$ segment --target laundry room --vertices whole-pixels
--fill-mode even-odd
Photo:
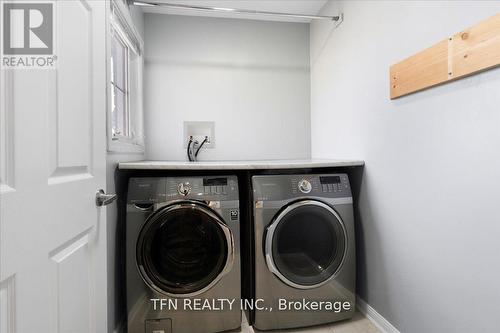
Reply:
[[[0,0],[0,333],[211,333],[222,332],[441,333],[500,332],[500,212],[497,208],[500,197],[500,1],[321,0]]]

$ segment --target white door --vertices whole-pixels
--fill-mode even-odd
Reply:
[[[0,237],[0,333],[106,332],[106,259],[105,208],[96,208],[95,199],[96,189],[105,188],[105,158],[106,150],[105,127],[106,103],[106,1],[84,0],[58,0],[54,2],[56,67],[52,69],[11,69],[2,71],[1,94],[1,111],[0,164],[1,168]]]

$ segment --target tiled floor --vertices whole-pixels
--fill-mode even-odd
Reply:
[[[294,329],[278,331],[270,331],[273,333],[279,332],[288,333],[382,333],[372,322],[359,312],[357,312],[352,319],[344,321],[326,325],[317,326],[310,328]],[[250,333],[258,333],[262,331],[255,330],[249,325],[244,315],[241,330],[233,332]]]

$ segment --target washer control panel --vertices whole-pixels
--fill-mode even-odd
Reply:
[[[211,195],[209,194],[222,195],[226,195],[228,190],[228,179],[223,177],[218,177],[220,178],[205,178],[203,181],[204,190],[204,194]]]
[[[158,203],[173,200],[182,200],[189,199],[211,201],[232,201],[239,200],[238,180],[236,176],[217,176],[213,177],[207,176],[189,177],[142,177],[132,178],[129,180],[128,203]]]
[[[212,177],[177,177],[165,178],[166,198],[167,200],[185,198],[209,200],[233,200],[238,197],[238,191],[237,178],[234,176],[216,176]]]
[[[349,190],[349,183],[347,177],[347,175],[332,175],[330,176],[320,176],[319,179],[321,185],[321,189],[323,193],[334,193],[341,192],[347,190]]]

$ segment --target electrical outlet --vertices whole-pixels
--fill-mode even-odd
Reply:
[[[204,145],[203,148],[215,148],[215,122],[205,121],[184,121],[183,144],[184,148],[186,148],[190,137],[192,136],[194,141],[198,141],[200,145],[207,136],[208,140]]]

